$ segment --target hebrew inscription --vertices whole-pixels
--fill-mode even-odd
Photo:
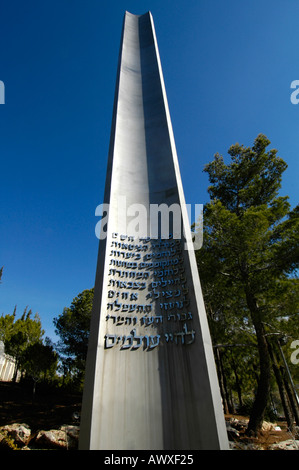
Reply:
[[[189,291],[187,286],[182,254],[181,241],[173,239],[160,239],[140,238],[135,240],[133,236],[113,233],[109,258],[107,295],[106,312],[105,320],[106,324],[106,331],[104,345],[106,350],[117,348],[122,351],[135,351],[139,349],[149,351],[161,346],[190,346],[195,340],[195,331],[192,326],[192,313],[190,309]]]

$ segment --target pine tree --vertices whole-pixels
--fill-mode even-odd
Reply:
[[[61,360],[63,364],[68,370],[72,369],[76,371],[77,376],[80,378],[84,374],[88,342],[92,307],[94,292],[94,288],[90,289],[86,289],[75,297],[69,307],[64,309],[62,313],[58,317],[54,319],[55,330],[56,334],[60,336],[61,340],[57,346],[60,353],[62,355]]]
[[[32,320],[30,317],[31,311],[27,312],[27,306],[25,309],[20,319],[16,319],[16,306],[13,313],[13,314],[2,315],[0,318],[0,339],[5,343],[5,352],[15,358],[16,362],[15,375],[15,380],[17,375],[18,370],[23,369],[24,355],[27,348],[32,345],[38,343],[42,343],[42,337],[44,333],[39,315],[37,313]]]
[[[204,241],[202,249],[197,252],[198,267],[203,284],[203,289],[206,302],[212,311],[219,311],[229,326],[229,332],[244,331],[249,335],[255,334],[257,348],[259,356],[259,377],[256,395],[248,426],[248,432],[256,433],[260,429],[268,399],[271,373],[271,360],[266,336],[279,327],[281,318],[298,310],[298,281],[294,276],[299,261],[298,236],[298,207],[292,210],[287,198],[278,195],[281,184],[282,175],[288,165],[278,156],[276,150],[266,150],[270,142],[265,136],[260,134],[255,140],[252,148],[237,144],[229,148],[230,161],[226,164],[223,157],[217,154],[211,162],[205,166],[211,184],[208,189],[211,200],[204,208]]]

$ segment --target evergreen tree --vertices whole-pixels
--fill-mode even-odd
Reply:
[[[31,377],[33,381],[33,398],[34,400],[36,389],[36,384],[39,380],[48,378],[52,378],[55,374],[57,367],[58,360],[58,356],[51,344],[44,344],[40,342],[35,342],[27,347],[23,354],[22,367],[26,373],[26,377]]]
[[[66,367],[70,372],[71,368],[80,378],[83,374],[85,369],[85,364],[87,352],[89,332],[93,299],[94,289],[84,290],[84,291],[74,298],[70,307],[64,309],[62,313],[56,318],[54,318],[54,324],[56,328],[55,332],[61,339],[58,345],[58,350],[62,356],[61,360],[66,372]]]
[[[202,249],[197,252],[198,267],[202,281],[205,299],[211,319],[217,313],[227,324],[226,334],[236,334],[241,332],[247,336],[247,341],[255,341],[259,357],[259,375],[257,391],[247,431],[255,433],[260,429],[269,395],[271,372],[271,359],[266,337],[282,327],[281,319],[298,312],[298,281],[295,277],[295,271],[298,266],[299,255],[298,242],[298,207],[290,211],[289,198],[277,195],[281,185],[282,175],[288,165],[277,155],[277,150],[266,150],[270,142],[263,134],[256,138],[252,148],[237,144],[229,148],[230,162],[226,164],[223,157],[216,153],[213,161],[206,165],[204,171],[208,173],[211,184],[208,189],[211,200],[204,208],[204,241]]]
[[[32,313],[30,310],[27,314],[27,307],[26,307],[21,317],[16,320],[16,307],[14,310],[13,314],[3,315],[0,318],[0,339],[5,343],[5,352],[15,358],[16,362],[15,375],[15,380],[17,375],[18,370],[23,369],[24,357],[25,352],[28,347],[36,343],[41,343],[44,332],[39,315],[35,314],[34,319],[30,318]]]

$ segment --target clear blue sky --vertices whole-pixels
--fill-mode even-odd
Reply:
[[[292,208],[298,203],[299,106],[290,103],[291,81],[299,79],[299,0],[127,0],[2,0],[0,8],[0,78],[5,84],[5,104],[0,106],[1,203],[0,264],[4,269],[0,293],[0,313],[12,313],[15,304],[19,316],[26,306],[39,313],[46,335],[55,340],[53,321],[79,292],[94,285],[98,242],[95,233],[95,207],[102,203],[120,37],[124,12],[142,14],[150,10],[153,14],[187,203],[206,203],[208,180],[202,169],[217,151],[225,155],[230,145],[238,142],[250,147],[258,133],[265,133],[288,166],[280,193],[289,195]]]

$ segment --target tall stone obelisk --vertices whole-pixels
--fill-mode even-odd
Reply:
[[[125,13],[117,77],[104,200],[109,206],[109,214],[105,221],[106,237],[100,241],[95,287],[95,293],[89,343],[80,430],[79,449],[150,449],[228,449],[228,443],[211,342],[192,242],[179,168],[152,16],[148,13],[140,16]],[[150,228],[150,208],[160,204],[180,206],[181,210],[181,223],[186,235],[186,241],[178,238],[172,233],[165,239],[158,230],[158,237],[153,237]],[[127,207],[132,219],[135,208],[145,208],[147,230],[137,238],[133,220],[131,224],[124,223],[124,212]]]

